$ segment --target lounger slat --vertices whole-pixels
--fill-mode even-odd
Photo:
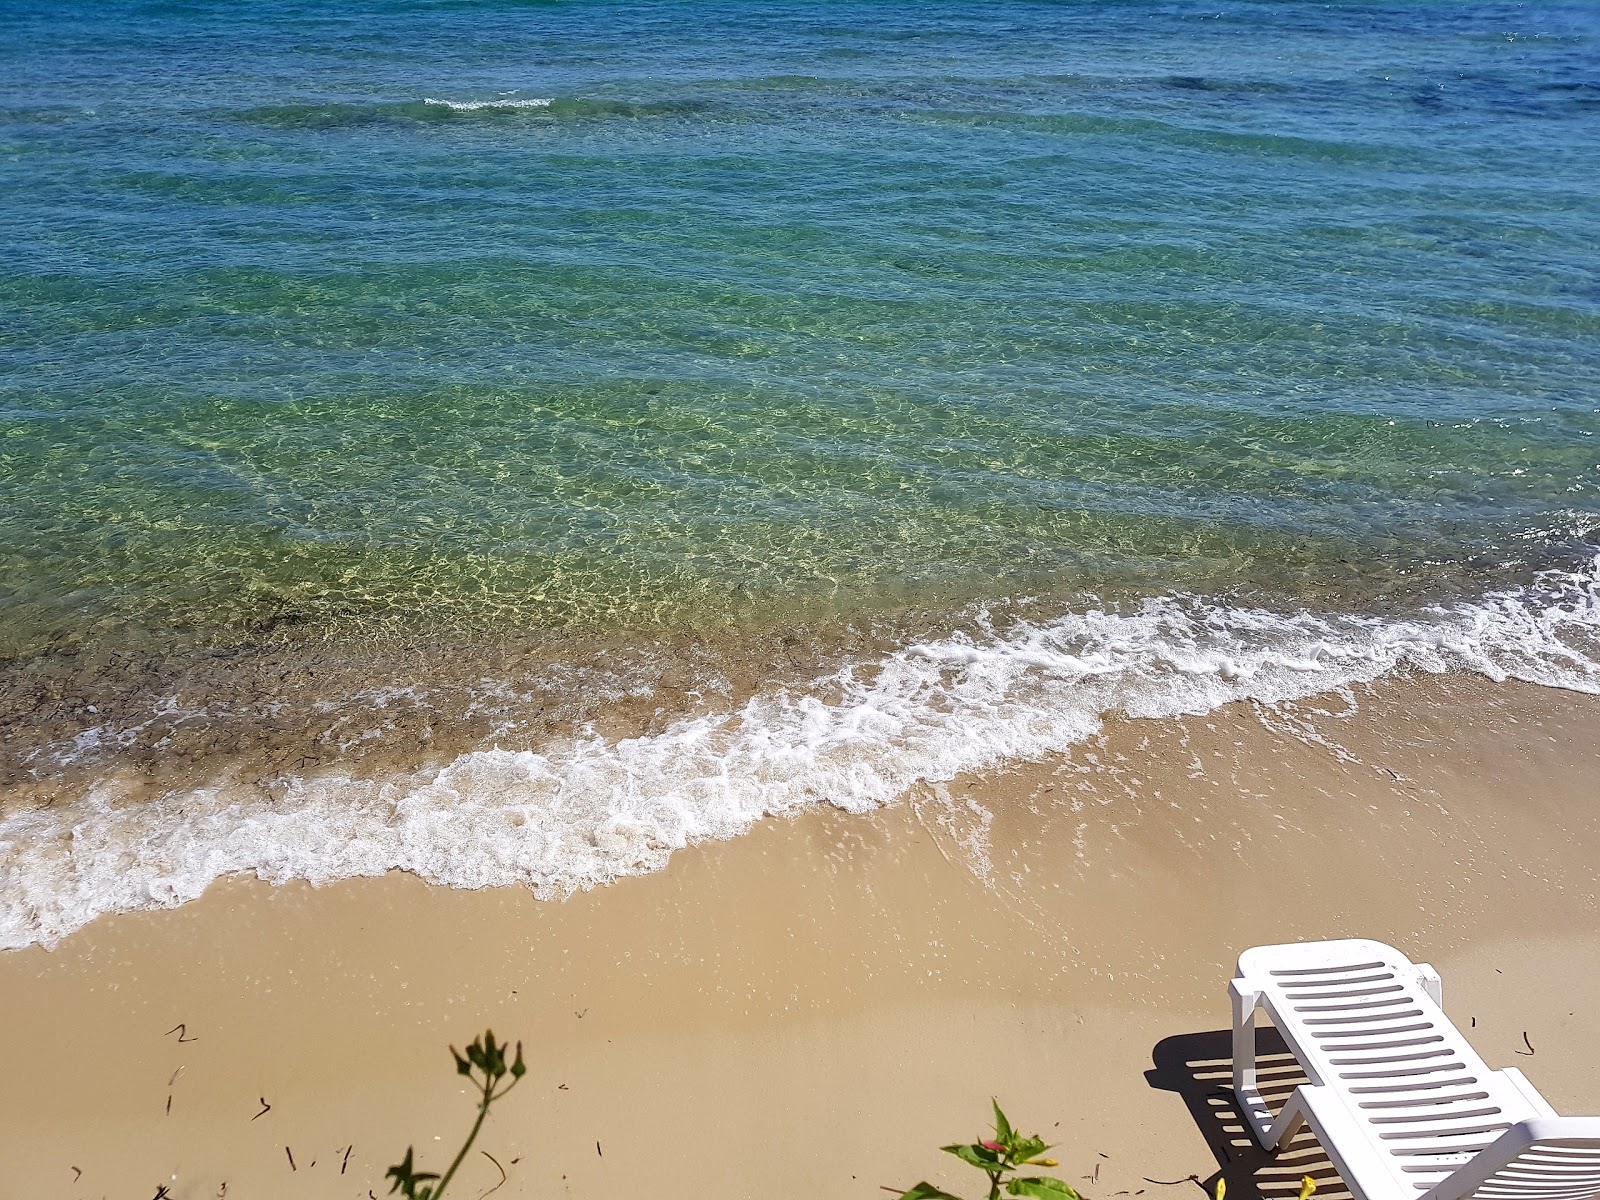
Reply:
[[[1445,1061],[1407,1067],[1391,1067],[1383,1069],[1360,1071],[1342,1071],[1335,1073],[1337,1079],[1356,1081],[1379,1080],[1392,1080],[1405,1082],[1422,1077],[1434,1077],[1444,1073],[1466,1070],[1465,1064],[1453,1061]]]
[[[1271,970],[1268,974],[1278,977],[1313,976],[1342,971],[1367,971],[1383,968],[1386,964],[1381,961],[1372,961],[1346,964],[1293,969]]]
[[[1330,1062],[1338,1066],[1371,1066],[1387,1064],[1399,1064],[1417,1062],[1450,1056],[1451,1052],[1448,1048],[1426,1048],[1414,1049],[1407,1053],[1378,1055],[1368,1054],[1351,1055],[1346,1053],[1347,1047],[1339,1046],[1340,1057],[1330,1057]]]
[[[1380,1109],[1392,1111],[1404,1109],[1432,1110],[1460,1103],[1467,1103],[1489,1099],[1489,1093],[1480,1089],[1455,1095],[1439,1092],[1434,1092],[1412,1098],[1390,1098],[1359,1101],[1357,1107],[1362,1110]]]
[[[1503,1112],[1498,1106],[1481,1106],[1476,1108],[1453,1109],[1447,1112],[1422,1112],[1396,1116],[1369,1116],[1365,1119],[1373,1126],[1393,1125],[1399,1127],[1405,1125],[1497,1116]]]
[[[1402,991],[1395,995],[1366,999],[1358,998],[1340,1002],[1292,1005],[1293,1011],[1301,1013],[1342,1012],[1357,1014],[1377,1011],[1390,1006],[1411,1004],[1410,999]]]
[[[1337,980],[1327,976],[1303,979],[1286,979],[1279,981],[1279,985],[1287,993],[1291,989],[1344,986],[1394,980],[1396,977],[1392,971],[1379,971],[1370,973],[1353,975]]]
[[[1364,1083],[1356,1088],[1346,1088],[1347,1093],[1357,1096],[1392,1096],[1403,1091],[1426,1091],[1430,1088],[1452,1088],[1460,1083],[1478,1083],[1477,1077],[1473,1076],[1465,1078],[1414,1078],[1403,1083]]]
[[[1444,1040],[1442,1035],[1435,1033],[1420,1037],[1392,1039],[1367,1043],[1343,1043],[1333,1048],[1341,1052],[1359,1050],[1380,1050],[1427,1045],[1436,1045]]]
[[[1511,1127],[1511,1122],[1497,1121],[1459,1129],[1404,1131],[1386,1131],[1381,1137],[1382,1148],[1391,1155],[1399,1157],[1447,1154],[1476,1151],[1494,1140]]]
[[[1379,1029],[1367,1029],[1327,1030],[1311,1031],[1318,1040],[1340,1037],[1367,1037],[1416,1032],[1433,1032],[1438,1026],[1428,1022],[1423,1022]]]
[[[1526,1164],[1514,1163],[1497,1172],[1497,1178],[1503,1181],[1523,1179],[1533,1182],[1549,1182],[1563,1184],[1589,1183],[1600,1184],[1600,1169],[1590,1168],[1553,1171],[1547,1170],[1526,1170]]]
[[[1296,1001],[1328,999],[1355,998],[1399,992],[1403,990],[1401,985],[1393,981],[1393,975],[1373,976],[1367,981],[1350,981],[1340,987],[1318,991],[1295,991],[1292,996]]]
[[[1354,1011],[1346,1010],[1317,1010],[1313,1013],[1291,1011],[1290,1018],[1303,1024],[1308,1035],[1319,1040],[1332,1037],[1370,1037],[1392,1032],[1394,1023],[1424,1021],[1423,1028],[1437,1028],[1436,1024],[1424,1020],[1426,1015],[1413,1008],[1390,1007],[1386,1008]]]

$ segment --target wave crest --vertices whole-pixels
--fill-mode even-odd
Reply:
[[[456,101],[424,97],[423,103],[429,105],[442,106],[453,111],[468,112],[490,109],[508,109],[549,108],[554,102],[552,98],[505,99],[470,101]]]

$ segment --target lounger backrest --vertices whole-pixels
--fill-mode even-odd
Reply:
[[[1554,1118],[1533,1118],[1517,1123],[1464,1167],[1434,1188],[1424,1200],[1600,1200],[1600,1118]]]

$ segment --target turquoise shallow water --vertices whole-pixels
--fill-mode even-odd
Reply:
[[[39,5],[0,3],[0,318],[1,638],[12,656],[49,647],[587,626],[667,628],[1035,592],[1246,594],[1364,610],[1386,597],[1471,592],[1584,557],[1594,539],[1600,481],[1600,11],[1590,4],[940,4],[196,3]]]
[[[54,941],[104,911],[178,904],[229,872],[318,881],[401,868],[453,886],[523,883],[550,897],[661,867],[677,848],[821,803],[863,813],[931,782],[1075,752],[1109,714],[1159,720],[1235,702],[1355,711],[1365,684],[1439,671],[1600,692],[1600,7],[1589,3],[938,3],[482,2],[0,3],[0,947]]]

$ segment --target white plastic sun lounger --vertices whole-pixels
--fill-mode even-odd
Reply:
[[[1285,1145],[1308,1123],[1357,1200],[1600,1200],[1600,1117],[1561,1118],[1517,1069],[1490,1070],[1441,1010],[1441,979],[1428,964],[1414,964],[1392,947],[1364,939],[1255,947],[1242,954],[1230,990],[1233,1012],[1233,1083],[1242,1111],[1260,1145],[1273,1152]],[[1255,1026],[1256,1009],[1265,1009],[1311,1082],[1297,1088],[1274,1119],[1257,1085]]]

